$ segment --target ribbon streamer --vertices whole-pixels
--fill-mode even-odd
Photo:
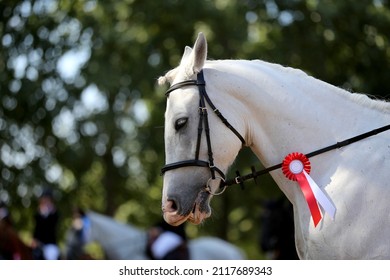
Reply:
[[[308,159],[304,154],[300,153],[291,153],[284,158],[282,165],[282,170],[285,176],[290,180],[297,181],[303,193],[308,205],[315,227],[318,225],[322,218],[322,214],[320,210],[319,205],[321,205],[325,211],[329,214],[333,221],[336,209],[327,197],[315,182],[309,175],[311,168],[310,163]]]

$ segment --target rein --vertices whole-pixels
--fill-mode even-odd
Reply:
[[[359,135],[354,137],[349,138],[345,140],[314,151],[305,155],[308,158],[316,156],[332,150],[334,150],[351,144],[377,134],[390,130],[390,125],[386,125],[384,126]],[[252,165],[252,173],[247,175],[241,176],[237,170],[236,173],[237,177],[234,178],[221,183],[221,187],[224,187],[236,184],[240,184],[243,189],[243,182],[253,178],[256,182],[257,177],[268,173],[282,167],[282,163],[277,164],[259,171],[256,171]]]
[[[209,130],[208,118],[205,100],[215,113],[221,120],[240,140],[245,147],[246,143],[244,139],[239,133],[223,116],[210,99],[205,88],[206,84],[204,78],[202,69],[197,75],[197,80],[188,80],[175,84],[168,89],[165,94],[167,98],[171,92],[177,89],[188,86],[198,86],[200,98],[199,105],[199,110],[200,120],[199,118],[197,145],[194,160],[185,160],[174,163],[166,164],[161,170],[162,175],[167,171],[183,167],[194,166],[205,167],[209,167],[212,176],[207,183],[206,190],[211,194],[218,195],[224,192],[227,186],[238,184],[243,188],[243,182],[252,179],[256,182],[256,178],[282,167],[282,162],[259,171],[256,171],[254,166],[251,167],[252,173],[241,176],[237,170],[236,173],[237,177],[227,180],[225,174],[218,168],[214,164],[213,155],[211,145]],[[384,126],[342,141],[314,151],[305,155],[308,158],[313,157],[335,149],[343,147],[372,136],[390,130],[390,124]],[[201,136],[203,129],[203,122],[205,126],[205,131],[208,150],[209,161],[205,161],[199,160],[199,153]],[[212,193],[210,187],[208,186],[210,181],[216,179],[215,171],[221,175],[221,181],[220,185],[221,191],[217,193]]]

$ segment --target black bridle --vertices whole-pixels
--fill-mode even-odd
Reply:
[[[188,80],[172,85],[166,92],[167,99],[171,92],[180,88],[188,86],[197,86],[199,91],[199,117],[197,141],[196,145],[195,158],[191,160],[186,160],[173,163],[167,164],[161,169],[162,175],[167,171],[179,168],[191,166],[206,167],[210,169],[211,175],[211,179],[216,179],[215,172],[219,173],[221,181],[224,183],[226,178],[225,174],[220,169],[214,165],[214,161],[211,142],[207,108],[206,106],[206,102],[223,123],[239,138],[244,147],[246,143],[244,139],[236,129],[232,126],[215,106],[210,99],[205,88],[206,84],[204,79],[203,70],[197,74],[197,80]],[[201,139],[203,130],[205,131],[208,153],[208,161],[200,160],[199,158]]]
[[[171,92],[177,89],[188,86],[198,86],[200,98],[199,105],[199,119],[197,143],[195,155],[195,159],[176,162],[165,165],[161,170],[162,175],[167,171],[183,167],[193,166],[206,167],[210,169],[212,177],[209,179],[216,179],[215,172],[219,172],[221,181],[220,188],[223,188],[221,192],[212,194],[220,194],[225,190],[227,186],[238,184],[243,188],[243,182],[252,179],[256,179],[258,176],[266,174],[282,167],[282,163],[277,164],[259,171],[256,171],[252,165],[252,173],[242,176],[236,171],[236,177],[227,181],[225,174],[218,168],[214,164],[213,156],[210,138],[210,134],[206,104],[205,100],[215,113],[221,120],[240,140],[243,146],[247,145],[244,139],[239,133],[222,115],[218,109],[214,105],[207,94],[205,87],[206,85],[202,70],[197,75],[197,80],[188,80],[172,85],[166,92],[167,98]],[[369,137],[386,131],[390,129],[390,124],[389,124],[356,136],[306,154],[308,158],[336,149],[343,147]],[[203,124],[206,136],[208,151],[208,161],[199,160],[199,153]],[[207,182],[206,191],[212,193]]]

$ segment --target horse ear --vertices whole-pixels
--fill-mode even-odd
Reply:
[[[189,56],[186,62],[186,72],[188,75],[192,75],[200,72],[202,69],[204,65],[205,61],[207,57],[207,42],[205,37],[203,33],[201,32],[200,32],[194,44],[193,49],[189,54]],[[185,55],[186,53],[188,51],[185,51]]]
[[[166,75],[159,78],[157,84],[162,85],[168,82],[171,84],[174,79],[179,71],[179,69],[184,69],[187,78],[195,74],[199,73],[202,69],[204,65],[205,61],[207,57],[207,42],[205,37],[201,31],[198,35],[197,39],[194,44],[193,48],[186,46],[182,57],[180,63],[179,67],[173,69],[169,71]]]
[[[186,46],[184,50],[183,56],[182,56],[181,60],[180,65],[185,65],[192,52],[192,48],[191,48],[188,46]]]

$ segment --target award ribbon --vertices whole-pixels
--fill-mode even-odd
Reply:
[[[322,218],[322,214],[319,205],[321,205],[325,211],[329,214],[333,221],[336,209],[329,199],[327,197],[315,182],[309,175],[311,167],[310,163],[308,159],[304,154],[295,152],[286,156],[282,164],[282,170],[285,176],[290,180],[297,181],[303,193],[308,205],[315,227],[316,227]]]

